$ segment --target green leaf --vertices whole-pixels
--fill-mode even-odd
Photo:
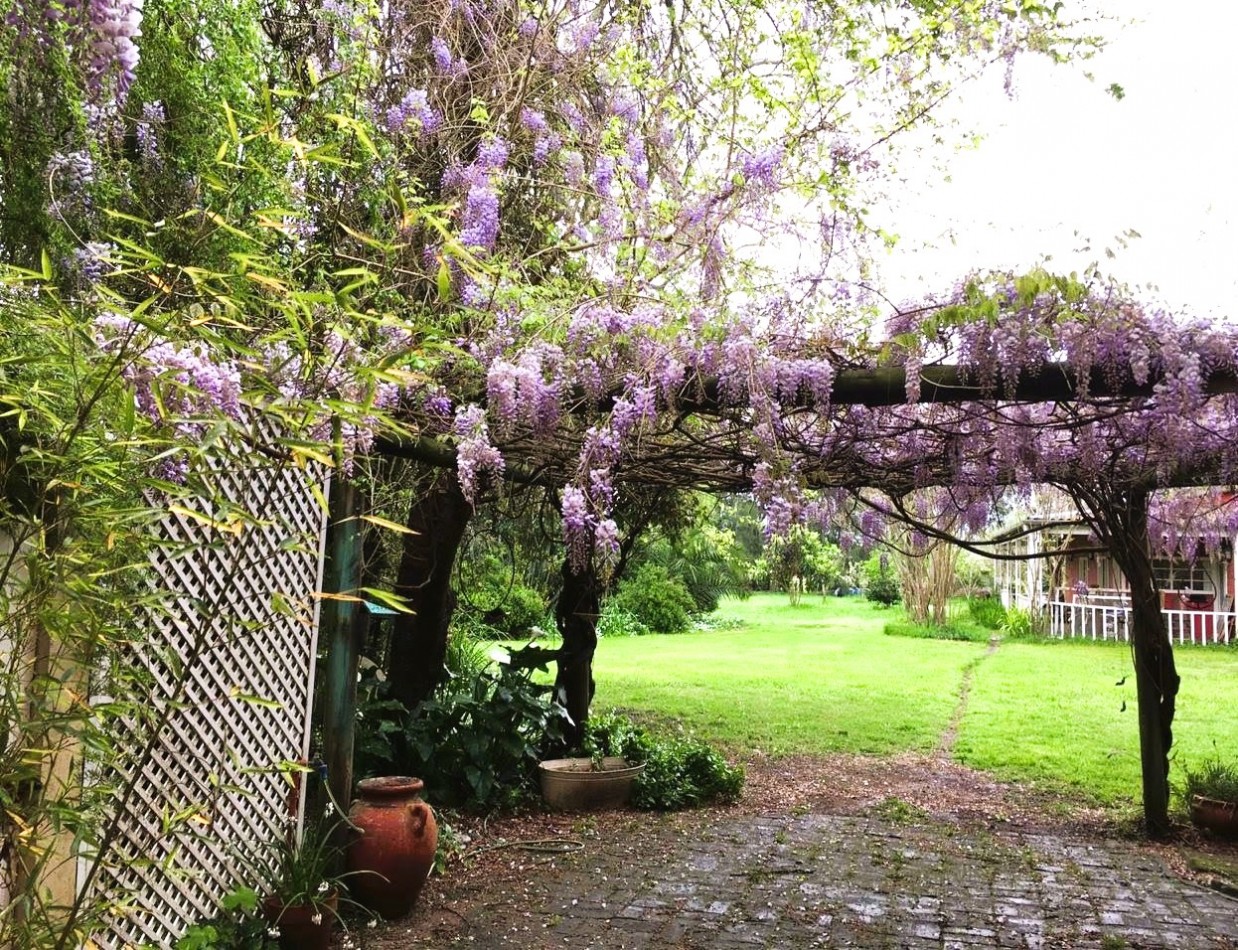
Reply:
[[[413,610],[407,606],[407,599],[395,593],[376,588],[362,587],[360,591],[378,601],[384,606],[405,614],[414,614]]]
[[[226,121],[230,136],[234,144],[239,144],[240,137],[238,128],[234,114],[226,100],[222,104],[224,110]]]
[[[374,515],[362,515],[361,520],[392,531],[404,534],[415,535],[419,533],[411,528],[393,521]]]
[[[237,888],[223,897],[220,904],[221,908],[228,911],[239,910],[247,913],[255,910],[258,905],[258,895],[256,891],[246,886],[238,886]]]
[[[273,709],[279,709],[283,708],[281,703],[256,695],[241,692],[238,687],[232,687],[229,691],[229,697],[235,700],[258,706],[262,708]]]
[[[445,260],[440,262],[437,278],[438,295],[441,301],[446,302],[450,299],[451,293],[451,277],[449,268]]]

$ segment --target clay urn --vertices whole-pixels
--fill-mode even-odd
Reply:
[[[402,775],[365,779],[358,784],[358,799],[351,804],[349,819],[356,828],[347,850],[348,888],[354,899],[386,920],[405,916],[412,910],[433,865],[437,844],[437,826],[431,807],[418,797],[425,784],[419,779]]]

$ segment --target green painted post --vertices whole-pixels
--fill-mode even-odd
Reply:
[[[327,651],[323,700],[323,752],[328,771],[328,786],[337,803],[346,810],[351,799],[356,712],[356,690],[360,643],[366,618],[361,602],[329,596],[324,600],[322,614],[322,635]],[[360,497],[355,487],[342,477],[332,482],[324,582],[324,594],[354,596],[360,585],[361,558],[359,521]]]

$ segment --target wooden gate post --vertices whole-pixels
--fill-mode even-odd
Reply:
[[[359,518],[361,511],[360,493],[347,479],[338,476],[332,480],[323,594],[322,631],[327,647],[323,703],[323,752],[328,772],[328,788],[340,808],[347,809],[351,799],[356,715],[356,693],[360,643],[365,630],[366,614],[359,597],[361,559]]]

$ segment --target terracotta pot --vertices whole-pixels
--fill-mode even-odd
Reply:
[[[1192,797],[1189,808],[1192,822],[1198,827],[1208,830],[1221,837],[1230,838],[1238,838],[1238,803],[1215,799],[1196,794]]]
[[[433,865],[437,844],[437,825],[431,808],[417,796],[424,786],[420,779],[397,776],[366,779],[358,784],[359,799],[353,802],[348,817],[359,831],[347,848],[348,886],[353,898],[385,919],[401,918],[411,911]]]
[[[270,925],[279,931],[278,943],[285,950],[328,950],[337,916],[338,904],[338,892],[334,891],[317,904],[304,904],[286,905],[276,896],[267,897],[263,903],[263,913]]]
[[[643,764],[633,766],[620,757],[604,757],[598,769],[591,758],[573,758],[542,761],[539,765],[543,798],[550,807],[562,810],[585,810],[618,808],[624,806],[629,800],[636,777],[645,769]]]

